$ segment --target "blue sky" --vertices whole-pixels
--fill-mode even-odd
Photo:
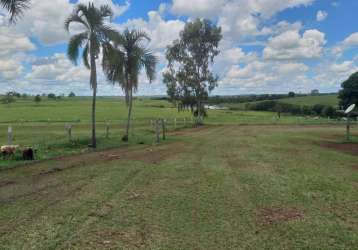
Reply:
[[[213,69],[220,77],[219,86],[212,94],[284,93],[291,91],[306,93],[313,89],[318,89],[322,92],[334,92],[339,90],[341,82],[358,69],[358,22],[355,14],[358,7],[358,1],[352,0],[179,0],[131,0],[127,1],[95,0],[95,5],[108,4],[114,9],[115,15],[113,27],[120,31],[126,28],[136,28],[146,31],[153,39],[148,45],[159,58],[156,81],[150,85],[142,74],[138,95],[160,95],[166,92],[161,76],[166,64],[164,55],[166,46],[176,39],[186,23],[195,18],[207,18],[223,28],[223,39],[220,45],[221,54],[217,57]],[[74,91],[80,95],[89,95],[89,73],[81,63],[76,67],[66,57],[67,42],[70,36],[63,30],[63,23],[77,2],[87,3],[91,0],[54,0],[50,1],[32,0],[32,6],[15,26],[8,26],[6,12],[0,10],[0,93],[13,90],[35,94],[52,92],[59,94]],[[120,89],[109,84],[99,71],[99,95],[122,95]]]

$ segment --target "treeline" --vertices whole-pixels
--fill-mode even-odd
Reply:
[[[33,99],[36,103],[41,102],[42,98],[46,98],[54,100],[59,100],[65,97],[65,94],[57,95],[53,93],[46,94],[44,93],[40,95],[40,94],[35,95],[31,95],[26,93],[20,93],[15,91],[11,91],[4,94],[5,95],[0,95],[0,99],[1,103],[5,104],[9,104],[15,102],[16,102],[17,99]],[[72,92],[67,96],[70,97],[74,97],[76,96],[74,92]]]
[[[248,103],[244,106],[246,110],[259,111],[268,111],[282,113],[288,113],[294,115],[317,116],[335,118],[342,116],[334,107],[328,105],[318,104],[311,106],[286,103],[282,103],[278,101],[272,100],[266,100],[268,101],[263,101],[255,103]]]
[[[252,95],[232,96],[212,96],[208,98],[208,104],[213,104],[234,103],[242,103],[253,102],[269,100],[276,100],[290,97],[299,96],[306,96],[304,95],[296,95],[292,96],[285,94],[262,94],[260,95]]]
[[[308,96],[317,96],[330,95],[335,93],[318,93],[311,91],[314,93],[308,94],[299,94],[292,92],[287,93],[289,94],[261,94],[255,95],[257,94],[248,95],[226,96],[220,96],[218,95],[209,97],[207,103],[212,105],[216,104],[231,103],[241,103],[256,102],[270,100],[277,100],[287,98],[299,97]]]

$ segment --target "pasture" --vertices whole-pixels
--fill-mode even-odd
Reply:
[[[353,249],[358,243],[358,198],[357,143],[341,147],[342,128],[338,126],[280,126],[229,125],[219,126],[209,125],[204,127],[177,131],[170,134],[170,142],[158,145],[137,145],[60,158],[0,172],[0,243],[3,249],[250,249]]]
[[[355,123],[352,128],[353,143],[344,143],[344,124],[326,119],[305,118],[285,115],[278,119],[275,113],[222,110],[210,110],[204,126],[193,128],[190,122],[190,112],[178,112],[168,102],[139,98],[135,101],[133,139],[129,144],[122,143],[120,137],[123,132],[126,109],[123,101],[116,98],[100,98],[98,105],[98,128],[99,150],[92,152],[87,149],[90,129],[89,122],[89,98],[77,98],[58,101],[44,101],[36,105],[30,101],[20,101],[9,106],[1,105],[1,144],[6,143],[7,126],[11,124],[14,130],[14,143],[38,147],[39,162],[27,163],[1,160],[0,171],[0,249],[263,249],[353,249],[358,243],[358,174],[357,170],[358,148],[358,133]],[[154,132],[149,120],[165,117],[168,123],[168,139],[158,144],[154,144]],[[73,124],[73,142],[69,142],[64,127],[67,122]],[[105,138],[105,124],[109,119],[111,124],[110,138]],[[172,121],[175,117],[180,121],[187,120],[186,125],[178,122],[176,129]]]
[[[278,99],[274,100],[279,103],[290,104],[292,104],[302,106],[309,106],[311,107],[318,104],[323,105],[331,106],[337,108],[338,106],[339,100],[337,94],[323,94],[325,95],[310,96],[312,95],[305,96],[301,96],[286,98]],[[256,104],[262,102],[266,102],[264,101],[253,101],[255,102],[233,103],[228,103],[222,104],[220,105],[225,106],[235,110],[244,110],[247,108],[245,108],[247,104]]]
[[[279,101],[283,103],[287,103],[301,105],[313,106],[317,104],[326,105],[336,107],[338,107],[338,104],[339,100],[337,94],[324,94],[326,95],[310,96],[306,96],[280,99]]]
[[[0,145],[7,145],[7,130],[10,125],[13,130],[13,144],[34,147],[37,151],[37,160],[46,159],[59,156],[79,153],[88,151],[88,147],[90,135],[90,106],[91,98],[83,97],[67,98],[58,101],[45,99],[41,102],[36,104],[32,99],[25,100],[21,99],[9,105],[0,105]],[[134,102],[132,137],[131,144],[152,144],[154,140],[154,129],[151,125],[151,120],[159,119],[166,119],[168,131],[192,126],[192,116],[189,111],[177,112],[176,108],[166,101],[156,100],[142,97],[138,97]],[[98,140],[100,149],[122,146],[121,137],[124,131],[127,114],[127,109],[123,100],[117,97],[99,97],[97,111],[97,126]],[[337,123],[332,120],[307,118],[285,115],[278,119],[276,113],[264,112],[222,110],[209,110],[208,116],[205,122],[210,125],[233,124],[320,124]],[[0,168],[11,167],[22,163],[17,161],[9,161],[1,160]],[[66,124],[71,124],[73,141],[70,142],[65,128]],[[109,138],[106,138],[106,126],[108,122],[110,129]],[[178,121],[175,126],[174,118]]]

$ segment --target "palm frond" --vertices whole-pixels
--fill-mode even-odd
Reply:
[[[68,31],[69,32],[71,22],[72,23],[79,23],[85,26],[86,29],[89,29],[89,27],[85,20],[84,20],[76,13],[71,14],[65,21],[65,25],[64,26],[67,32]]]
[[[105,18],[108,17],[109,17],[111,20],[114,14],[112,10],[109,5],[102,5],[100,8],[101,16]]]
[[[71,61],[75,64],[77,64],[77,59],[79,55],[79,50],[82,46],[84,42],[88,40],[88,34],[87,32],[83,32],[83,33],[78,34],[71,37],[68,48],[67,53],[68,56]]]
[[[86,68],[89,69],[90,69],[90,64],[88,59],[89,57],[89,43],[87,42],[86,46],[84,48],[82,55],[83,62]]]
[[[10,14],[10,22],[16,22],[18,17],[22,15],[24,10],[28,8],[29,8],[30,2],[30,0],[0,0],[0,5],[7,10]]]

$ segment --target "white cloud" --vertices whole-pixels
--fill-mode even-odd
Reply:
[[[315,58],[319,58],[323,51],[323,47],[326,42],[325,39],[325,34],[317,30],[306,30],[301,37],[298,31],[287,31],[277,36],[270,39],[266,48],[264,49],[263,54],[265,59],[274,60],[306,59]]]
[[[32,0],[31,8],[25,12],[23,17],[14,28],[19,32],[25,33],[31,36],[35,36],[42,43],[46,45],[51,45],[65,42],[70,38],[64,28],[64,23],[66,19],[72,12],[75,5],[68,0],[53,0],[49,1],[37,0]],[[95,4],[99,6],[103,4],[108,4],[113,10],[117,17],[126,11],[129,7],[129,2],[127,2],[123,5],[116,4],[110,0],[96,0]],[[80,0],[81,3],[88,3],[90,0]]]
[[[210,18],[208,17],[214,16],[218,14],[217,11],[228,1],[224,0],[194,0],[190,1],[186,0],[173,0],[173,4],[171,10],[174,14],[181,15],[185,15],[193,17],[205,17]]]
[[[316,15],[316,20],[319,22],[323,21],[328,17],[328,13],[325,11],[319,10]]]
[[[354,33],[349,36],[343,41],[342,45],[345,47],[353,47],[358,46],[358,32],[357,32],[355,33]]]
[[[324,61],[317,66],[314,72],[315,72],[313,79],[316,83],[316,86],[319,86],[322,90],[336,89],[340,88],[341,83],[349,77],[353,73],[358,71],[358,66],[357,62],[352,61],[334,62],[328,61]]]
[[[26,35],[19,33],[14,32],[11,28],[0,24],[0,57],[2,57],[12,55],[18,53],[23,53],[31,51],[35,49],[36,48],[35,46]]]
[[[159,11],[150,11],[148,14],[148,21],[141,18],[128,20],[127,22],[120,25],[115,25],[120,31],[126,28],[130,28],[130,29],[134,28],[139,29],[146,32],[150,36],[151,40],[150,46],[154,49],[164,49],[176,39],[179,37],[179,33],[184,29],[185,23],[179,20],[169,20],[167,21],[163,19]]]
[[[288,8],[293,8],[299,6],[307,6],[313,3],[315,0],[242,0],[238,1],[224,0],[193,0],[189,1],[185,0],[173,0],[172,8],[171,9],[172,13],[179,15],[185,15],[191,17],[206,17],[214,20],[218,20],[218,24],[222,27],[224,34],[233,38],[234,39],[245,39],[251,36],[256,36],[267,35],[271,29],[262,26],[263,21],[272,17],[276,14]]]
[[[234,88],[244,93],[272,93],[294,91],[308,91],[311,87],[312,82],[307,75],[308,67],[302,63],[271,61],[254,61],[244,66],[234,65],[231,68],[220,82],[222,86]]]
[[[358,47],[358,32],[355,32],[350,35],[340,43],[336,46],[333,49],[332,47],[332,52],[336,55],[341,56],[344,51],[354,47]]]

